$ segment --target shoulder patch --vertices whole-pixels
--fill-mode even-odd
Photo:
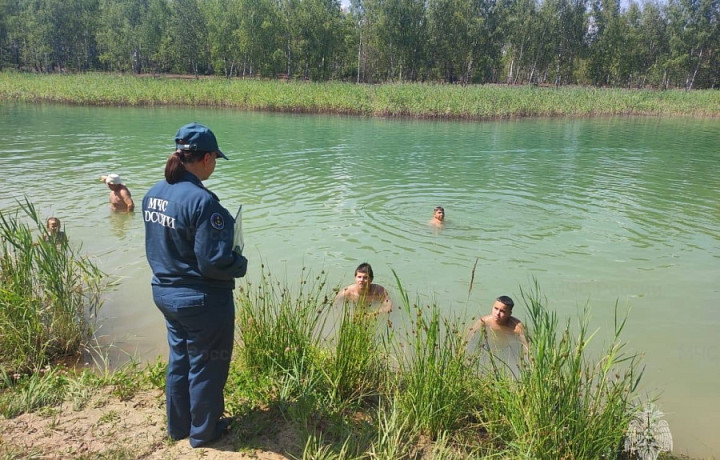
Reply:
[[[224,220],[221,214],[219,213],[213,213],[210,218],[210,222],[212,227],[218,230],[222,230],[224,227]]]

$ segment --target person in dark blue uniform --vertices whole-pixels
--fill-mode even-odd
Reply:
[[[143,198],[142,209],[146,233],[146,256],[153,273],[151,285],[155,304],[165,317],[170,351],[166,384],[166,399],[169,436],[174,440],[188,438],[192,447],[199,447],[217,439],[228,429],[229,419],[221,418],[224,411],[223,389],[227,379],[234,338],[235,307],[233,299],[234,279],[245,275],[248,261],[237,248],[233,248],[234,219],[220,203],[216,195],[204,187],[201,181],[206,180],[214,171],[217,157],[228,159],[219,149],[215,136],[210,129],[195,122],[181,127],[175,136],[176,150],[167,160],[164,180],[154,185]]]

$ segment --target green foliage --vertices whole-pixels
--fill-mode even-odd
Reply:
[[[329,304],[328,296],[322,297],[325,280],[322,275],[309,280],[306,276],[300,280],[298,293],[293,292],[285,285],[272,279],[263,267],[261,281],[255,286],[251,284],[241,288],[238,297],[238,316],[237,320],[241,345],[240,351],[244,364],[250,368],[267,374],[280,376],[299,366],[303,369],[313,358],[319,339],[316,332],[322,328],[322,316]]]
[[[13,418],[23,413],[30,412],[40,408],[53,406],[63,402],[67,380],[64,368],[53,368],[47,367],[33,374],[27,375],[14,374],[10,376],[2,369],[1,380],[1,386],[6,390],[0,393],[0,415],[5,418]]]
[[[398,286],[403,302],[401,309],[405,312],[408,324],[404,339],[395,342],[395,356],[399,363],[397,383],[397,401],[401,414],[416,431],[434,439],[444,431],[456,429],[467,424],[471,415],[477,408],[477,396],[472,388],[476,383],[465,356],[465,344],[458,322],[442,318],[437,305],[427,306],[411,305],[406,293],[402,288],[398,279]]]
[[[292,291],[264,272],[260,284],[241,288],[238,298],[238,319],[240,342],[239,353],[242,363],[256,374],[276,378],[275,389],[286,403],[291,400],[294,408],[307,403],[309,411],[326,400],[339,409],[357,405],[371,395],[378,393],[384,374],[376,341],[377,322],[374,317],[347,305],[333,309],[329,297],[324,291],[326,281],[323,274],[314,277],[304,272],[297,292]],[[324,397],[308,396],[314,392],[328,392]]]
[[[162,359],[159,356],[154,363],[149,363],[144,372],[147,380],[151,387],[159,389],[164,389],[167,369],[167,363]]]
[[[345,440],[337,451],[332,448],[334,447],[321,436],[310,435],[307,439],[303,451],[302,460],[336,460],[354,458],[356,457],[350,455],[350,437]]]
[[[614,0],[518,0],[503,2],[487,0],[352,0],[347,11],[338,0],[49,0],[14,1],[0,0],[0,66],[37,72],[100,71],[210,75],[365,82],[429,81],[560,85],[592,83],[599,86],[703,89],[717,87],[720,76],[720,8],[716,0],[684,0],[629,2]]]
[[[571,328],[569,322],[562,327],[555,313],[547,308],[537,285],[531,290],[522,293],[530,319],[527,329],[531,330],[529,359],[522,362],[517,376],[507,372],[498,372],[497,367],[485,373],[487,379],[482,404],[487,429],[492,436],[502,440],[516,455],[537,458],[564,458],[587,459],[615,457],[631,415],[631,396],[640,378],[636,356],[624,354],[624,344],[618,339],[626,320],[616,321],[614,338],[603,352],[594,357],[588,346],[592,336],[588,331],[587,314],[580,318],[576,329]]]
[[[24,413],[50,409],[65,401],[71,402],[71,408],[75,411],[83,410],[91,399],[104,387],[109,387],[112,394],[121,400],[129,400],[142,389],[147,387],[148,380],[147,371],[142,371],[135,362],[111,372],[98,373],[96,369],[73,369],[62,366],[47,366],[31,374],[8,374],[3,370],[0,377],[0,417],[12,418]]]
[[[265,406],[273,399],[275,390],[275,379],[267,375],[260,375],[256,372],[247,368],[241,364],[239,359],[234,359],[231,366],[226,387],[226,399],[225,404],[227,412],[241,416],[245,415],[251,410],[259,406]]]
[[[380,350],[376,335],[378,328],[378,316],[366,313],[365,308],[356,309],[354,305],[345,303],[341,312],[340,323],[335,339],[331,357],[327,361],[327,370],[325,374],[329,382],[330,393],[330,400],[337,404],[345,401],[350,403],[361,402],[370,396],[377,394],[384,381],[386,371],[381,360],[382,354]]]
[[[482,349],[476,354],[467,354],[460,320],[443,318],[437,305],[412,305],[396,274],[397,288],[402,301],[391,318],[399,325],[392,325],[388,317],[368,315],[367,310],[332,304],[328,297],[324,274],[314,276],[304,270],[298,280],[279,282],[264,270],[261,282],[242,286],[237,299],[238,342],[226,387],[226,410],[238,423],[245,446],[278,433],[291,433],[297,446],[288,454],[296,458],[503,458],[580,459],[617,458],[624,432],[635,413],[631,403],[640,375],[635,356],[627,355],[619,338],[625,319],[617,320],[611,344],[593,352],[586,311],[573,328],[568,320],[564,325],[541,297],[537,283],[529,292],[521,291],[530,318],[526,325],[531,348],[511,373],[492,349]],[[64,399],[73,401],[73,408],[83,408],[100,386],[109,386],[113,395],[123,400],[131,399],[140,389],[163,386],[165,367],[159,360],[142,369],[135,363],[105,374],[48,369],[26,376],[0,373],[0,407],[5,417],[56,405]],[[111,413],[98,423],[112,423],[115,415]]]
[[[65,391],[65,399],[72,402],[72,409],[78,411],[83,410],[87,405],[91,397],[95,395],[99,388],[106,384],[107,380],[90,369],[84,369],[73,374],[68,375]]]
[[[340,83],[313,83],[215,79],[189,80],[134,77],[98,74],[41,76],[3,72],[0,76],[0,100],[13,100],[37,102],[65,102],[75,104],[140,106],[145,105],[184,105],[230,107],[248,110],[351,114],[370,116],[465,119],[515,118],[545,116],[578,116],[631,115],[718,116],[720,112],[720,92],[710,90],[686,92],[678,90],[667,91],[582,88],[574,87],[561,88],[440,85],[403,83],[375,86]]]
[[[138,376],[142,375],[138,370],[138,365],[134,362],[130,362],[129,364],[112,372],[109,377],[108,383],[113,386],[112,394],[117,397],[122,401],[130,400],[141,388],[141,380]]]
[[[100,305],[101,272],[88,258],[78,255],[67,241],[56,243],[49,239],[44,222],[37,214],[33,205],[26,200],[15,213],[0,211],[0,235],[2,246],[0,256],[0,366],[7,373],[36,371],[64,356],[76,356],[91,336],[91,323]],[[22,222],[21,215],[30,219],[34,229]]]
[[[399,398],[395,393],[388,401],[382,399],[376,410],[374,424],[376,431],[373,435],[373,441],[368,451],[371,458],[405,458],[411,453],[414,448],[413,443],[417,438],[417,434],[410,428],[407,418],[403,416],[398,404]]]

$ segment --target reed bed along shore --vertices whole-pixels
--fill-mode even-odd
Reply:
[[[473,120],[563,116],[580,117],[628,115],[720,117],[720,91],[608,89],[587,87],[552,87],[481,85],[466,86],[442,84],[407,83],[370,85],[337,82],[317,83],[301,81],[234,79],[207,77],[197,79],[91,73],[85,74],[37,74],[10,72],[0,72],[0,101],[49,102],[88,105],[155,106],[165,105],[223,107],[244,110],[339,114],[367,116]]]

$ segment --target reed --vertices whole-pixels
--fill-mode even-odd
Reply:
[[[517,457],[593,459],[617,457],[622,438],[631,416],[632,395],[642,374],[639,370],[636,356],[626,354],[619,337],[626,320],[617,320],[612,341],[602,352],[595,354],[589,351],[588,346],[593,334],[589,334],[587,314],[581,316],[576,327],[571,327],[569,321],[562,325],[554,312],[548,309],[537,284],[528,291],[523,291],[522,296],[529,313],[530,347],[529,358],[520,363],[518,375],[502,371],[502,366],[489,366],[489,371],[485,373],[482,407],[487,430]]]
[[[436,304],[423,306],[411,303],[396,274],[395,276],[402,301],[401,309],[405,312],[408,326],[400,340],[394,342],[394,357],[399,364],[396,383],[398,390],[396,394],[401,414],[416,431],[433,439],[437,438],[442,432],[467,426],[478,406],[478,399],[473,387],[476,383],[465,356],[465,344],[458,321],[441,317],[439,308]]]
[[[626,320],[618,318],[611,343],[599,352],[590,352],[587,314],[580,316],[577,325],[561,321],[542,297],[537,284],[521,293],[528,312],[529,352],[514,371],[485,347],[475,355],[468,354],[460,320],[443,318],[437,305],[412,304],[396,273],[397,289],[401,300],[392,319],[401,324],[383,329],[367,310],[332,304],[324,273],[314,276],[304,269],[296,281],[277,281],[265,268],[259,283],[244,283],[237,295],[239,339],[226,388],[226,411],[242,424],[242,445],[250,445],[276,431],[279,423],[291,431],[298,444],[290,454],[295,458],[441,458],[445,459],[486,458],[591,459],[620,457],[619,447],[633,413],[632,398],[641,374],[636,356],[626,354],[619,338]],[[112,385],[114,396],[130,400],[140,388],[162,388],[163,364],[158,362],[142,370],[135,366],[98,376],[71,377],[53,371],[15,378],[6,372],[0,373],[0,382],[7,391],[0,392],[0,406],[9,408],[3,415],[8,416],[57,404],[60,398],[71,398],[75,407],[82,407],[98,385]]]
[[[215,78],[211,77],[199,79],[133,76],[97,73],[53,75],[40,75],[5,71],[0,73],[0,101],[50,102],[89,105],[151,106],[170,105],[223,107],[251,110],[312,113],[327,113],[369,116],[480,120],[484,119],[563,116],[578,117],[632,115],[720,117],[720,94],[713,90],[641,90],[570,87],[552,88],[528,86],[474,85],[465,86],[442,84],[400,83],[377,85],[365,85],[337,82],[316,83],[312,82]]]
[[[356,407],[369,397],[378,394],[385,378],[384,371],[376,338],[377,320],[350,305],[332,305],[331,297],[325,291],[326,281],[324,273],[314,276],[304,270],[296,290],[286,287],[288,283],[278,282],[264,268],[261,280],[255,285],[249,283],[240,289],[238,297],[239,356],[243,366],[258,374],[272,378],[275,383],[275,390],[285,401],[308,406],[308,412],[324,405],[323,413],[334,416],[351,406]]]
[[[254,407],[265,405],[279,409],[284,419],[299,429],[305,442],[303,456],[330,458],[411,458],[427,456],[434,458],[584,458],[617,457],[617,450],[632,413],[630,400],[639,378],[635,356],[625,356],[619,337],[625,321],[618,321],[612,345],[598,356],[591,356],[586,346],[590,339],[586,317],[580,317],[576,333],[568,321],[563,328],[556,314],[545,307],[537,288],[522,294],[529,311],[530,353],[515,372],[483,348],[479,357],[467,354],[460,321],[443,318],[437,305],[412,304],[396,274],[404,325],[379,335],[376,319],[346,305],[332,310],[323,291],[325,280],[304,274],[298,290],[293,293],[267,274],[261,284],[242,288],[240,323],[244,331],[239,361],[253,366],[240,365],[229,379],[230,392],[260,395],[262,402],[251,403]],[[316,332],[336,320],[331,340]],[[238,398],[231,398],[238,413],[243,411]],[[234,382],[256,388],[233,389]],[[242,383],[233,376],[239,370],[244,376]],[[243,369],[252,369],[253,379]]]
[[[325,279],[322,274],[313,278],[304,269],[298,284],[297,291],[293,291],[287,284],[274,279],[263,265],[260,281],[255,285],[249,282],[239,289],[237,300],[237,319],[239,342],[239,352],[245,366],[252,370],[271,376],[284,376],[294,369],[309,369],[316,357],[320,341],[319,331],[323,329],[323,316],[331,301],[324,293]]]
[[[324,367],[324,372],[330,388],[330,400],[336,404],[360,405],[366,398],[379,395],[386,378],[387,368],[384,364],[378,334],[378,317],[367,313],[364,307],[357,308],[349,303],[345,303],[341,306],[337,306],[340,310],[340,323],[331,342],[334,345]]]
[[[37,371],[65,356],[77,356],[92,336],[92,323],[101,304],[102,274],[89,258],[79,255],[73,247],[65,241],[56,244],[48,237],[44,222],[38,215],[32,203],[25,199],[15,212],[0,211],[0,235],[2,246],[0,250],[0,330],[0,365],[6,373],[20,373]]]

